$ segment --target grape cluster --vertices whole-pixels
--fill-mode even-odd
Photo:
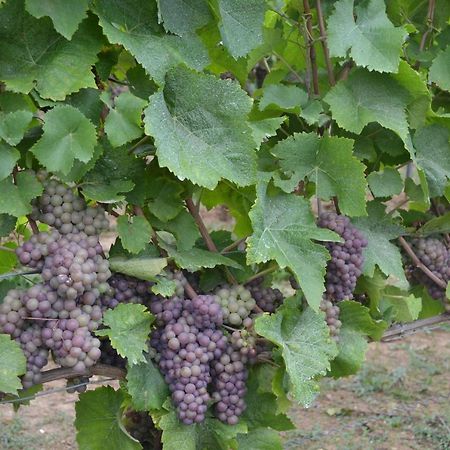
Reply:
[[[265,286],[263,278],[259,278],[252,281],[246,285],[252,296],[259,308],[265,312],[274,313],[278,307],[283,301],[284,297],[280,290]]]
[[[76,393],[82,393],[86,391],[87,389],[87,384],[89,380],[89,377],[74,377],[76,378],[71,378],[67,380],[66,385],[66,391],[71,394]]]
[[[219,304],[221,305],[223,313],[223,319],[225,323],[235,326],[239,326],[243,324],[248,327],[251,323],[251,319],[249,319],[250,314],[255,307],[256,303],[250,291],[241,285],[232,285],[234,286],[225,285],[225,286],[218,288],[215,292]]]
[[[49,225],[56,229],[62,234],[76,233],[80,231],[84,232],[87,236],[94,236],[107,229],[109,225],[108,219],[106,218],[104,209],[100,207],[92,207],[87,205],[84,199],[74,194],[72,189],[59,181],[53,179],[44,181],[44,191],[41,197],[35,202],[34,207],[33,218]]]
[[[98,361],[100,363],[124,369],[126,366],[126,359],[119,355],[115,349],[113,348],[109,339],[104,339],[100,341],[100,347],[101,355]]]
[[[427,238],[417,238],[411,240],[411,247],[422,263],[438,278],[446,283],[450,280],[450,252],[444,242],[437,238],[429,237]],[[413,266],[409,266],[407,273],[412,280],[424,285],[427,289],[431,297],[435,299],[445,299],[445,290],[435,283],[424,273],[419,269]]]
[[[135,303],[144,304],[150,295],[149,289],[152,285],[152,282],[145,281],[129,276],[118,273],[114,273],[108,280],[109,287],[101,297],[101,302],[103,307],[113,309],[120,303]]]
[[[338,305],[332,303],[331,301],[324,298],[321,302],[320,308],[325,314],[325,319],[330,331],[330,335],[335,341],[339,341],[339,334],[342,323],[339,319],[340,310]]]
[[[178,416],[184,424],[200,423],[204,420],[210,397],[208,388],[212,381],[212,394],[217,403],[215,409],[218,418],[227,423],[236,423],[245,406],[241,397],[238,405],[235,401],[235,395],[245,393],[246,370],[243,363],[245,359],[239,351],[235,351],[231,343],[219,328],[223,322],[223,312],[214,295],[200,295],[192,300],[176,297],[168,299],[154,299],[150,306],[152,313],[156,316],[158,327],[151,335],[151,345],[157,354],[156,359],[172,394],[172,399],[177,409]],[[228,353],[233,356],[234,367],[226,358],[220,363],[222,357]],[[243,383],[239,383],[238,392],[232,384],[233,378],[239,378]],[[222,373],[226,366],[227,371],[234,370],[236,374]],[[214,379],[215,374],[221,380],[218,385]],[[240,369],[242,375],[238,374]]]
[[[15,251],[20,262],[41,272],[42,281],[25,290],[14,289],[9,291],[0,307],[0,332],[8,334],[19,342],[27,359],[27,371],[22,380],[23,386],[27,388],[40,382],[42,369],[47,363],[50,351],[56,363],[64,367],[69,367],[82,374],[100,358],[100,342],[92,333],[100,325],[103,313],[100,295],[109,288],[107,281],[111,275],[108,262],[104,257],[97,233],[106,227],[107,219],[103,209],[88,207],[82,199],[74,195],[71,189],[52,179],[45,184],[44,194],[36,202],[36,214],[40,215],[41,220],[55,227],[55,230],[35,234]]]
[[[334,213],[326,213],[319,216],[318,226],[329,229],[337,233],[344,241],[343,243],[333,242],[329,242],[325,244],[331,256],[331,260],[327,263],[326,278],[326,289],[325,298],[332,301],[338,301],[346,299],[352,299],[357,279],[361,273],[363,262],[363,249],[367,246],[368,242],[361,232],[351,224],[348,217]]]

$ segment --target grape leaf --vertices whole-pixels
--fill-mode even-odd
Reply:
[[[41,185],[32,172],[24,171],[18,173],[16,177],[16,184],[14,184],[12,179],[8,178],[0,181],[0,213],[5,213],[17,217],[30,213],[32,209],[30,204],[31,200],[35,198],[42,193],[43,189]]]
[[[429,71],[429,81],[434,83],[444,90],[450,91],[450,45],[448,45],[445,50],[439,53],[435,59],[434,59]]]
[[[203,267],[206,268],[212,268],[218,265],[224,265],[238,269],[242,268],[239,264],[230,258],[224,256],[219,253],[212,252],[198,248],[192,248],[185,250],[181,249],[177,249],[160,240],[160,246],[167,251],[169,257],[173,258],[180,268],[190,271],[196,271]]]
[[[151,226],[145,217],[141,216],[134,216],[130,217],[126,216],[120,216],[117,220],[117,230],[123,246],[124,248],[132,253],[138,253],[145,248],[146,244],[150,241],[152,230]]]
[[[138,450],[142,448],[139,442],[126,433],[121,422],[122,405],[125,399],[125,395],[123,391],[119,390],[115,391],[111,386],[103,386],[95,390],[86,392],[79,395],[79,398],[75,406],[76,413],[75,426],[77,430],[77,442],[80,450],[104,450],[106,442],[108,448],[112,450]]]
[[[339,338],[338,348],[339,352],[337,356],[331,363],[331,375],[335,377],[346,376],[356,373],[361,367],[365,359],[365,355],[368,345],[366,335],[378,341],[382,336],[388,325],[385,321],[381,320],[376,321],[371,317],[369,309],[359,303],[352,301],[344,301],[339,303],[340,312],[339,319],[342,323]]]
[[[423,235],[425,236],[438,233],[450,233],[450,211],[440,216],[434,217],[427,222],[421,227],[417,230],[417,234]]]
[[[282,180],[277,180],[276,184],[288,192],[292,192],[301,180],[307,178],[316,185],[316,195],[327,201],[334,196],[338,197],[341,210],[344,214],[352,216],[365,214],[365,194],[366,184],[364,171],[366,167],[352,155],[354,140],[332,136],[319,137],[316,133],[296,133],[286,139],[279,142],[273,147],[272,151],[280,160],[280,166],[284,173],[291,175],[288,181]]]
[[[143,3],[139,0],[129,0],[125,3],[121,0],[99,0],[95,2],[94,10],[99,17],[99,22],[110,42],[123,45],[158,83],[164,82],[164,75],[170,68],[182,63],[194,69],[202,70],[208,62],[207,52],[196,35],[190,35],[185,38],[164,34],[163,29],[157,22],[156,2],[147,2]]]
[[[111,270],[127,275],[144,280],[151,281],[155,278],[156,275],[160,274],[162,270],[167,264],[167,258],[149,257],[140,257],[132,259],[121,257],[111,257],[109,260]]]
[[[88,7],[88,0],[26,0],[26,8],[28,12],[37,18],[48,16],[50,17],[56,30],[69,41],[77,29],[81,21],[85,18]]]
[[[247,433],[247,426],[242,422],[235,425],[222,424],[219,420],[207,417],[202,424],[185,425],[180,422],[176,416],[176,412],[171,412],[159,418],[158,425],[162,431],[162,441],[164,450],[196,450],[203,449],[228,450],[235,447],[235,438],[238,433]]]
[[[368,175],[367,180],[371,191],[375,197],[391,197],[389,196],[400,194],[403,188],[403,182],[399,172],[395,169],[390,167],[386,167],[383,171],[376,172],[372,172]]]
[[[395,28],[388,18],[385,12],[385,4],[383,0],[366,0],[358,5],[355,9],[356,21],[354,17],[354,0],[339,0],[335,5],[335,10],[328,20],[328,43],[331,56],[346,57],[348,51],[357,65],[381,72],[397,72],[403,42],[408,34],[403,28]]]
[[[227,81],[219,80],[212,76],[196,73],[180,66],[168,72],[164,91],[152,95],[144,119],[146,132],[155,138],[159,166],[166,167],[182,180],[187,179],[212,190],[223,177],[240,185],[248,185],[254,182],[256,173],[256,155],[251,130],[245,120],[251,108],[251,100],[237,84]]]
[[[287,299],[275,314],[259,316],[255,322],[255,329],[257,333],[279,346],[286,366],[286,371],[290,378],[292,393],[296,400],[305,406],[309,406],[314,399],[318,392],[318,384],[314,378],[321,374],[325,374],[330,367],[329,360],[334,358],[337,353],[336,344],[330,340],[328,328],[321,314],[316,314],[312,309],[308,308],[303,312],[301,312],[295,299]]]
[[[105,131],[111,144],[115,147],[120,146],[128,142],[138,138],[144,133],[141,127],[142,120],[141,119],[143,109],[147,102],[135,96],[129,92],[122,92],[115,100],[115,107],[110,109],[105,121]]]
[[[220,17],[219,28],[224,45],[235,59],[245,56],[252,50],[261,44],[263,40],[262,25],[264,21],[264,15],[267,7],[264,1],[258,0],[213,0],[213,6]]]
[[[166,222],[176,217],[184,208],[184,204],[181,198],[181,194],[183,191],[183,187],[177,182],[166,177],[156,177],[150,180],[149,189],[149,194],[150,198],[148,205],[150,212],[160,220]]]
[[[18,263],[18,259],[15,253],[7,250],[2,249],[0,252],[0,273],[6,273],[11,271],[16,267]],[[14,249],[18,246],[13,242],[8,242],[3,245],[4,247]]]
[[[163,377],[150,358],[147,356],[145,362],[130,366],[127,371],[127,389],[132,398],[133,407],[138,411],[148,411],[152,409],[157,409],[161,408],[169,393],[168,387]]]
[[[294,111],[299,112],[301,107],[307,103],[308,99],[308,95],[305,91],[294,85],[271,84],[263,88],[263,93],[258,107],[262,110],[270,107],[270,109],[278,109],[284,111]]]
[[[17,218],[12,216],[8,214],[0,214],[0,237],[5,237],[9,235],[15,228],[17,220]]]
[[[25,373],[26,369],[26,359],[18,343],[12,340],[9,335],[4,334],[0,334],[0,392],[12,394],[16,394],[18,390],[22,388],[22,385],[19,376]]]
[[[257,120],[252,119],[247,123],[251,128],[254,141],[258,148],[263,140],[275,135],[277,131],[280,127],[282,123],[286,121],[287,116],[283,116],[277,117],[270,117]]]
[[[445,189],[450,178],[450,133],[449,129],[441,125],[435,124],[418,129],[415,134],[413,140],[416,151],[416,160],[419,167],[424,171],[431,197],[443,195]]]
[[[0,181],[8,177],[11,173],[16,163],[20,159],[20,154],[18,150],[0,141]]]
[[[94,125],[77,109],[68,105],[62,105],[55,107],[46,113],[43,129],[43,136],[31,149],[39,161],[50,171],[60,171],[64,174],[68,174],[73,166],[74,160],[76,159],[82,162],[87,163],[93,156],[96,143],[96,133]]]
[[[0,16],[0,80],[4,81],[9,89],[17,92],[28,93],[34,86],[43,98],[49,98],[53,100],[63,100],[67,95],[85,87],[96,87],[91,67],[95,62],[103,42],[101,32],[93,16],[83,21],[70,42],[54,30],[49,18],[36,19],[24,10],[23,0],[8,1],[2,9]]]
[[[412,293],[405,292],[394,286],[388,286],[382,293],[379,303],[379,308],[383,314],[383,312],[389,309],[391,318],[398,322],[410,322],[418,319],[422,308],[422,298],[416,296]]]
[[[384,127],[396,132],[406,144],[409,138],[408,126],[405,109],[408,103],[409,95],[391,76],[359,69],[349,75],[347,80],[338,82],[328,93],[324,99],[330,106],[334,118],[340,127],[352,132],[359,134],[369,122],[377,122]]]
[[[370,202],[368,205],[368,217],[356,218],[352,219],[353,224],[362,232],[368,241],[368,246],[363,250],[364,260],[363,273],[369,276],[373,276],[376,264],[386,276],[392,275],[402,282],[406,283],[405,275],[403,268],[401,255],[398,247],[390,242],[404,233],[404,229],[400,226],[393,223],[388,215],[385,214],[385,206],[376,202]]]
[[[238,446],[238,450],[283,450],[282,440],[278,432],[274,430],[267,428],[257,428],[250,431],[246,434],[239,434],[237,438]]]
[[[249,377],[246,384],[247,388],[247,392],[245,399],[247,407],[242,417],[250,428],[269,427],[279,431],[282,431],[294,429],[295,427],[291,420],[284,414],[279,414],[277,411],[278,408],[276,396],[271,392],[261,392],[262,387],[258,378],[263,366],[259,366],[258,369],[250,371]],[[264,381],[267,383],[267,379]]]
[[[312,241],[315,240],[339,240],[336,234],[328,230],[317,227],[307,201],[300,197],[282,193],[271,196],[267,195],[266,186],[260,183],[257,192],[257,198],[250,215],[254,232],[247,240],[247,260],[249,264],[264,262],[275,258],[281,268],[289,267],[294,273],[310,306],[314,309],[318,310],[324,289],[324,279],[326,263],[330,256],[323,246]]]
[[[7,143],[11,145],[15,145],[19,143],[22,139],[24,135],[26,130],[32,119],[32,115],[31,111],[22,110],[18,110],[7,114],[0,113],[0,138],[4,139]]]
[[[147,310],[145,306],[138,304],[122,304],[118,305],[115,309],[106,311],[103,317],[103,325],[108,328],[95,331],[98,336],[109,336],[112,346],[122,357],[127,358],[129,364],[132,365],[147,361],[144,353],[148,348],[147,342],[150,331],[150,326],[153,321],[153,317]]]
[[[199,28],[207,24],[212,19],[212,15],[205,0],[158,0],[159,16],[166,31],[171,32],[180,36],[188,35],[193,33]]]

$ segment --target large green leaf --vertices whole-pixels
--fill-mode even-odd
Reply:
[[[111,450],[137,450],[142,449],[140,443],[126,433],[121,421],[122,405],[125,399],[125,394],[120,390],[115,391],[111,386],[103,386],[93,391],[89,391],[81,394],[75,406],[76,413],[75,426],[77,430],[77,442],[80,450],[104,450],[106,447]]]
[[[368,175],[367,180],[371,191],[375,197],[389,197],[393,195],[399,195],[403,188],[403,182],[400,175],[399,171],[395,169],[390,167],[386,167],[383,171],[376,172],[372,172]]]
[[[388,18],[385,12],[385,0],[366,0],[362,2],[354,9],[354,0],[339,0],[335,5],[335,10],[328,20],[328,43],[331,56],[346,57],[348,51],[357,65],[381,72],[397,72],[403,42],[407,35],[403,28],[395,28]]]
[[[147,355],[146,361],[130,366],[127,371],[127,389],[132,398],[133,408],[139,411],[148,411],[152,409],[157,409],[161,408],[169,393],[168,387],[162,375],[149,357]]]
[[[152,178],[149,183],[149,195],[150,199],[148,205],[150,212],[159,219],[165,222],[175,218],[184,208],[184,204],[181,195],[183,188],[178,182],[169,178],[163,176]]]
[[[266,193],[267,186],[262,184],[258,188],[256,201],[250,213],[254,233],[247,241],[247,259],[250,264],[269,261],[273,259],[277,261],[281,268],[288,267],[293,271],[303,291],[308,302],[313,309],[318,310],[324,289],[324,279],[326,263],[330,256],[323,246],[312,241],[315,240],[331,241],[339,239],[336,234],[328,230],[317,227],[308,202],[303,198],[290,194],[280,193],[270,196]]]
[[[413,141],[416,149],[416,161],[420,168],[424,171],[431,197],[442,195],[450,178],[450,133],[449,129],[443,126],[435,124],[421,128],[415,133]]]
[[[249,185],[255,181],[256,169],[256,159],[255,146],[250,128],[246,122],[247,116],[251,108],[251,100],[236,83],[220,80],[212,76],[199,74],[180,66],[168,72],[164,91],[151,95],[149,106],[145,111],[145,132],[154,136],[157,149],[158,162],[161,166],[166,167],[182,180],[186,179],[213,190],[221,178],[229,179],[239,185]]]
[[[352,132],[359,134],[365,126],[372,122],[377,122],[384,127],[396,132],[404,142],[408,143],[409,136],[406,109],[410,95],[390,75],[367,71],[362,68],[350,74],[347,80],[338,82],[329,92],[324,99],[330,106],[334,118],[340,127]]]
[[[299,112],[301,107],[307,103],[308,99],[307,93],[299,87],[292,85],[270,84],[263,88],[263,93],[260,100],[259,107],[262,111],[267,108],[272,109],[277,109],[286,111]]]
[[[9,335],[0,334],[0,392],[12,394],[16,394],[18,390],[22,387],[19,376],[25,373],[26,369],[26,359],[18,343],[14,341],[12,341]]]
[[[189,67],[199,70],[203,69],[208,61],[206,49],[202,45],[199,39],[194,34],[184,38],[172,35],[166,35],[162,27],[157,22],[157,14],[156,2],[148,1],[143,3],[139,0],[96,0],[93,8],[99,17],[99,22],[110,42],[123,45],[158,83],[162,83],[166,72],[172,67],[184,62]]]
[[[50,17],[56,30],[67,39],[70,40],[77,29],[80,23],[86,16],[86,12],[88,8],[88,0],[26,0],[26,8],[28,12],[37,18],[48,16]]]
[[[96,143],[96,133],[94,125],[77,109],[68,105],[63,105],[55,107],[46,113],[42,138],[33,146],[31,150],[42,164],[50,171],[60,171],[64,174],[68,174],[72,168],[75,160],[76,159],[86,164],[93,156]]]
[[[365,214],[365,196],[366,184],[364,171],[366,167],[354,157],[352,153],[354,141],[346,138],[319,136],[315,133],[297,133],[275,145],[272,151],[280,160],[280,166],[284,173],[290,176],[289,180],[277,180],[277,184],[288,192],[292,192],[301,180],[307,179],[316,184],[316,195],[327,201],[334,196],[338,197],[341,211],[350,216]]]
[[[312,309],[308,308],[302,313],[293,298],[285,301],[283,305],[274,315],[262,315],[255,320],[255,329],[258,334],[266,338],[280,347],[292,388],[292,393],[298,402],[306,406],[311,404],[318,392],[319,388],[315,377],[325,374],[330,368],[330,360],[336,356],[337,350],[335,343],[329,338],[329,331],[322,315],[315,313]]]
[[[238,450],[283,450],[282,439],[278,432],[275,431],[268,428],[257,428],[252,430],[247,434],[239,434],[237,439],[238,443]]]
[[[124,92],[115,99],[114,108],[111,108],[105,120],[105,131],[111,144],[115,147],[120,146],[128,142],[138,138],[143,134],[142,121],[142,111],[147,102],[135,96],[129,92]]]
[[[103,38],[94,18],[89,18],[83,21],[70,42],[54,30],[51,21],[47,18],[37,19],[24,10],[23,0],[10,0],[3,6],[0,16],[0,80],[4,81],[9,89],[18,92],[28,93],[34,86],[42,97],[57,100],[63,100],[67,95],[85,87],[95,87],[94,75],[91,71],[91,67],[95,62],[103,42]]]
[[[5,213],[17,217],[28,214],[30,213],[32,209],[30,201],[42,193],[43,188],[36,178],[33,173],[26,171],[23,172],[19,172],[16,177],[16,185],[10,177],[0,182],[0,213]]]
[[[400,226],[392,222],[390,217],[385,212],[385,206],[379,203],[373,202],[368,204],[368,217],[356,218],[352,220],[355,226],[359,228],[368,241],[368,245],[364,250],[364,273],[369,276],[373,276],[376,265],[387,275],[392,275],[402,282],[406,283],[401,256],[399,248],[390,241],[398,237],[404,233],[404,229]]]
[[[115,309],[109,310],[103,315],[103,324],[106,328],[96,331],[96,335],[109,337],[112,345],[122,357],[127,358],[129,364],[132,365],[142,362],[146,362],[146,358],[143,352],[147,350],[148,346],[147,342],[150,331],[150,326],[153,320],[153,316],[146,310],[145,306],[138,304],[125,304],[121,303]]]
[[[446,49],[438,54],[438,56],[434,59],[429,71],[429,80],[437,85],[441,88],[445,90],[450,91],[450,45],[448,45]]]
[[[245,56],[252,50],[262,43],[263,33],[262,27],[266,8],[265,1],[261,0],[213,0],[213,4],[220,17],[219,27],[223,43],[235,59]]]
[[[161,273],[161,272],[167,264],[167,258],[151,257],[139,257],[132,259],[121,257],[112,257],[109,261],[111,270],[140,279],[149,281],[153,281],[157,275]]]

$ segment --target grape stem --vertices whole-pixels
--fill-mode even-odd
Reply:
[[[303,0],[303,8],[304,12],[303,17],[305,21],[307,38],[307,45],[309,53],[309,58],[311,66],[312,71],[313,83],[313,89],[314,95],[320,95],[319,89],[318,74],[317,62],[316,57],[316,52],[314,46],[314,42],[312,24],[312,15],[309,3],[309,0]]]
[[[121,380],[125,378],[126,374],[125,370],[117,367],[103,364],[96,364],[89,369],[83,372],[78,372],[71,368],[58,368],[49,370],[42,372],[41,383],[46,383],[57,380],[62,379],[67,379],[76,378],[81,376],[85,377],[89,377],[93,375],[104,376],[115,379]]]
[[[436,284],[440,287],[445,290],[446,288],[446,283],[435,275],[427,266],[422,263],[411,247],[401,235],[398,239],[400,244],[402,247],[410,257],[416,267],[420,269],[426,275]]]
[[[316,0],[316,6],[318,21],[319,29],[321,37],[320,41],[321,41],[327,69],[328,79],[331,86],[334,86],[336,83],[331,60],[327,43],[327,37],[325,25],[323,15],[321,0]]]
[[[220,253],[219,252],[208,231],[204,223],[196,206],[191,198],[187,198],[185,201],[186,206],[188,210],[194,219],[196,223],[200,233],[209,251],[216,253]],[[225,274],[229,283],[235,285],[237,284],[237,281],[233,275],[226,266],[224,268]]]
[[[225,247],[221,252],[221,254],[223,254],[231,251],[238,247],[239,247],[240,244],[246,241],[247,237],[247,236],[235,241],[231,244]]]
[[[277,270],[278,266],[274,265],[275,266],[271,266],[255,274],[250,277],[243,283],[244,285],[249,283],[255,280],[273,272]]]
[[[28,275],[35,274],[39,274],[42,272],[38,270],[29,270],[27,271],[18,271],[5,273],[0,275],[0,280],[11,278],[17,276]]]
[[[11,253],[15,253],[15,250],[11,248],[4,246],[0,245],[0,250],[3,251],[9,252]]]
[[[402,338],[404,335],[411,334],[415,333],[421,330],[441,323],[450,321],[450,313],[445,313],[440,315],[439,315],[405,324],[401,324],[393,326],[386,330],[382,337],[381,342],[388,342]]]

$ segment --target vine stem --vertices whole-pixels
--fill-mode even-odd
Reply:
[[[316,56],[314,45],[312,25],[312,16],[310,7],[309,0],[303,0],[304,16],[306,24],[307,34],[307,46],[309,50],[309,58],[311,62],[312,75],[313,81],[313,90],[315,95],[320,95],[319,89],[318,76],[318,72]]]
[[[320,39],[322,46],[324,54],[327,69],[328,79],[331,86],[335,86],[336,82],[333,70],[333,66],[331,60],[327,43],[327,37],[322,8],[321,0],[316,0],[316,7],[318,18],[318,22],[321,39]]]
[[[46,383],[57,380],[62,379],[67,379],[76,378],[82,376],[89,377],[93,375],[104,376],[114,379],[120,380],[125,379],[126,374],[125,370],[120,368],[108,365],[102,364],[96,364],[89,369],[83,372],[76,371],[72,368],[58,368],[49,370],[42,372],[42,376],[41,383]]]
[[[446,283],[442,280],[437,277],[427,266],[422,263],[410,246],[402,236],[398,238],[400,244],[412,260],[415,266],[421,270],[436,284],[441,288],[446,289]]]
[[[274,266],[271,266],[255,274],[248,278],[244,283],[245,284],[247,284],[255,280],[273,272],[277,270],[278,266]]]
[[[11,253],[15,253],[15,250],[11,248],[1,245],[0,246],[0,250],[3,251],[9,252]]]
[[[428,5],[428,9],[426,22],[428,27],[421,39],[421,41],[419,47],[419,51],[423,51],[425,46],[428,35],[432,30],[433,26],[435,8],[436,4],[436,0],[429,0]]]
[[[185,201],[186,206],[190,213],[193,217],[199,229],[199,231],[209,251],[216,253],[220,253],[208,232],[204,223],[201,217],[198,209],[191,198],[187,198]],[[232,284],[237,284],[237,281],[228,268],[224,267],[225,274],[229,283]]]
[[[147,135],[142,138],[128,150],[128,154],[131,155],[134,151],[137,148],[141,145],[146,142],[150,139],[150,136],[147,136]]]
[[[231,251],[238,247],[239,247],[240,244],[246,241],[247,237],[247,236],[235,241],[231,244],[225,247],[221,252],[221,254],[223,254]]]
[[[382,337],[381,342],[387,342],[398,339],[408,334],[412,334],[417,332],[425,328],[436,325],[446,322],[450,322],[450,314],[446,313],[439,315],[424,319],[419,320],[409,323],[396,325],[386,330]]]

